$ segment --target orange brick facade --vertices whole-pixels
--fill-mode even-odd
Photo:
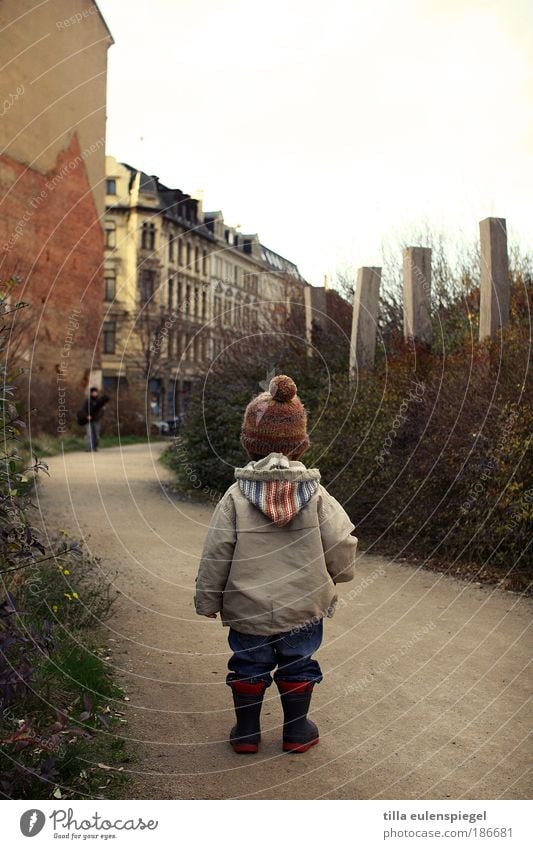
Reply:
[[[14,299],[28,302],[31,306],[21,313],[18,328],[29,337],[30,346],[22,364],[30,370],[31,380],[41,378],[55,388],[58,376],[74,389],[80,390],[86,386],[91,374],[100,370],[100,337],[103,309],[103,233],[87,174],[86,162],[94,152],[101,156],[102,140],[82,151],[75,131],[67,148],[60,152],[54,168],[45,175],[5,155],[0,155],[0,264],[2,280],[16,274],[22,282],[14,291]]]

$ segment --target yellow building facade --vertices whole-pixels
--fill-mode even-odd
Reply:
[[[225,224],[221,213],[204,213],[201,201],[179,190],[166,187],[158,179],[108,156],[106,160],[106,188],[103,357],[104,386],[111,391],[124,383],[144,387],[150,402],[152,418],[168,418],[185,413],[193,384],[204,377],[211,363],[222,351],[228,340],[282,327],[296,302],[303,304],[305,283],[294,264],[263,247],[256,235],[244,235]]]

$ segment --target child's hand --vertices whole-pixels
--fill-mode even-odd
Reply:
[[[213,613],[209,614],[201,614],[208,618],[212,619],[216,619],[217,618],[217,614],[216,613]]]

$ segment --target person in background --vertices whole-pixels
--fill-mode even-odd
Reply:
[[[86,451],[92,452],[98,450],[101,424],[101,420],[105,406],[110,400],[108,396],[104,394],[100,396],[98,388],[94,386],[90,388],[90,393],[84,404],[83,410],[85,417],[86,439]]]

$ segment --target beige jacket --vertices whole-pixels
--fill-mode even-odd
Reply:
[[[237,482],[229,488],[216,507],[207,534],[196,580],[195,608],[202,615],[220,612],[223,624],[245,633],[269,635],[284,632],[304,623],[333,615],[337,599],[335,584],[353,580],[357,538],[351,535],[354,527],[345,511],[320,483],[320,475],[317,469],[307,469],[302,462],[290,461],[283,454],[274,453],[235,471]]]

